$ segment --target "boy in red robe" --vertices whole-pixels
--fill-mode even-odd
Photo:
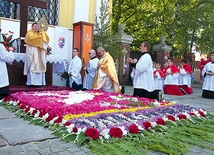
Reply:
[[[178,78],[180,74],[180,72],[178,68],[174,65],[172,59],[170,58],[167,60],[168,64],[168,68],[167,68],[165,73],[164,88],[164,92],[165,94],[174,95],[182,96],[184,95],[180,89],[179,90],[178,83]]]
[[[187,94],[192,94],[193,92],[191,84],[191,78],[192,70],[191,66],[187,63],[187,59],[183,59],[181,62],[180,69],[179,68],[180,73],[179,80],[179,85],[180,89],[184,91],[186,95]]]
[[[161,69],[161,64],[160,63],[156,63],[155,68],[157,69],[153,72],[155,84],[155,90],[163,90],[164,78],[165,77],[163,71]]]

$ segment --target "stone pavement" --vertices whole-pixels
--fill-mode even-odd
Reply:
[[[60,139],[52,135],[51,136],[51,131],[40,126],[30,125],[29,122],[18,118],[12,113],[0,106],[0,155],[91,155],[90,151],[85,147],[78,147],[74,144],[61,142]],[[178,103],[187,104],[194,107],[198,108],[202,107],[206,110],[214,113],[214,100],[210,99],[205,99],[201,97],[201,91],[202,84],[198,83],[193,85],[193,89],[194,93],[190,95],[186,95],[181,97],[179,96],[174,96],[166,95],[164,96],[165,100],[174,100],[178,102]],[[189,152],[184,155],[214,155],[214,151],[213,151],[195,146],[194,145]],[[133,90],[132,86],[125,86],[125,90],[126,94],[132,94]],[[153,151],[150,151],[149,155],[165,155],[162,153],[157,152]]]

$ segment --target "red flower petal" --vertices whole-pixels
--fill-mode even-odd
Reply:
[[[137,125],[136,124],[132,124],[129,128],[129,132],[132,134],[135,134],[139,133],[139,130]]]
[[[42,117],[47,113],[44,111],[40,111],[40,113],[38,117]]]
[[[37,109],[34,109],[32,113],[34,116],[37,112]]]
[[[50,122],[55,116],[56,115],[50,114],[49,115],[47,119],[46,117],[46,122]]]
[[[9,96],[6,97],[2,100],[5,102],[6,102],[10,101],[11,97]]]
[[[68,126],[72,124],[70,122],[66,122],[64,125],[64,126]]]
[[[20,109],[25,109],[26,107],[26,105],[25,104],[21,104],[20,107]]]
[[[78,131],[77,127],[73,127],[73,132],[75,133],[79,132]]]
[[[63,118],[61,117],[63,116],[59,116],[54,122],[55,123],[61,123]]]
[[[174,116],[170,115],[168,115],[167,118],[172,121],[175,122],[176,122],[176,120]]]
[[[149,122],[144,122],[143,125],[146,130],[150,130],[152,127],[151,123]]]
[[[199,111],[199,113],[201,117],[205,117],[205,114],[201,111]]]
[[[27,107],[25,110],[26,114],[28,111],[29,113],[30,107]]]
[[[158,125],[166,125],[165,121],[161,118],[158,118],[156,122]]]
[[[196,116],[196,114],[192,112],[190,112],[189,115],[192,116]]]
[[[93,128],[89,128],[85,131],[85,135],[88,137],[93,138],[91,139],[95,140],[99,138],[99,134],[97,130],[98,129]]]
[[[187,119],[187,116],[183,114],[179,114],[178,117],[180,119]]]
[[[123,134],[122,130],[119,128],[113,128],[115,127],[111,128],[109,133],[111,137],[117,138],[121,138]]]

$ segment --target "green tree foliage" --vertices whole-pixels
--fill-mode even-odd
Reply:
[[[113,33],[111,27],[111,15],[109,14],[109,10],[108,1],[102,0],[101,3],[100,11],[100,15],[95,16],[94,36],[94,49],[96,49],[101,46],[105,48],[105,50],[111,54],[113,58],[118,58],[120,55],[121,51],[118,43],[115,42],[113,38]]]
[[[140,45],[142,41],[147,40],[153,45],[154,45],[160,42],[160,37],[165,35],[167,44],[172,46],[173,48],[172,54],[175,56],[182,56],[191,51],[191,47],[196,43],[199,51],[203,53],[207,53],[213,51],[214,49],[213,39],[214,35],[213,24],[214,26],[214,10],[213,8],[214,4],[214,0],[148,0],[113,0],[112,27],[113,32],[116,33],[117,32],[117,28],[120,23],[124,23],[126,26],[125,32],[133,36],[134,40],[132,44],[132,51],[139,50]]]

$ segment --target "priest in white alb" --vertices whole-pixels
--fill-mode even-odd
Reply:
[[[28,87],[30,87],[46,85],[45,77],[46,67],[46,61],[47,49],[49,41],[49,37],[48,36],[44,30],[39,30],[39,28],[38,23],[33,23],[32,25],[32,29],[28,31],[25,37],[26,48],[26,52],[24,68],[24,75],[27,75],[27,81],[26,83]]]

